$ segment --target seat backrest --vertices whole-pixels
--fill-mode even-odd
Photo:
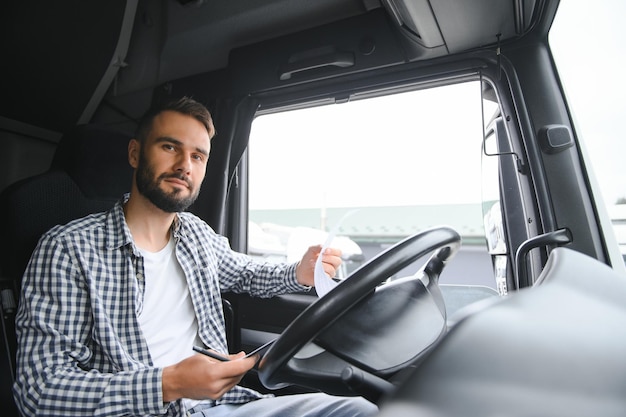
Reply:
[[[127,152],[130,135],[105,127],[81,124],[62,138],[55,153],[50,169],[45,173],[22,180],[6,188],[0,195],[0,213],[6,224],[0,244],[0,269],[4,279],[8,278],[20,280],[31,254],[41,235],[55,225],[64,223],[91,213],[108,209],[126,192],[130,190],[132,175],[132,169],[128,163]]]
[[[11,388],[14,376],[16,343],[14,322],[21,279],[32,252],[42,234],[57,224],[64,224],[74,219],[110,208],[126,192],[130,191],[133,171],[128,162],[127,152],[130,135],[108,127],[82,124],[66,134],[59,143],[49,170],[42,174],[19,181],[4,189],[0,195],[0,216],[4,223],[0,240],[0,285],[3,315],[3,342],[0,348],[0,402],[11,409],[8,415],[18,414],[12,409],[13,403]]]

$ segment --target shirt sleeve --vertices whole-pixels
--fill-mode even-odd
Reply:
[[[232,250],[227,239],[222,236],[214,235],[213,244],[217,256],[220,285],[222,291],[230,291],[238,293],[247,293],[253,296],[264,298],[268,298],[276,295],[310,290],[310,287],[299,284],[296,278],[296,269],[297,263],[272,263],[259,261],[247,255]]]
[[[146,366],[138,362],[135,369],[114,369],[102,352],[94,352],[98,345],[92,340],[93,318],[98,313],[93,311],[88,286],[84,281],[70,249],[63,241],[46,234],[37,247],[25,272],[21,297],[16,322],[18,344],[16,381],[14,385],[15,399],[23,415],[70,416],[105,416],[163,414],[168,406],[162,402],[161,369]]]

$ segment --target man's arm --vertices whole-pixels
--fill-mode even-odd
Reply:
[[[211,241],[212,251],[206,254],[207,258],[215,257],[217,263],[216,269],[219,273],[221,290],[242,293],[247,293],[253,296],[266,298],[281,294],[306,290],[314,285],[314,276],[315,262],[320,254],[321,246],[317,245],[309,247],[299,262],[293,264],[264,262],[253,259],[247,255],[235,252],[230,247],[226,238],[210,232],[212,239],[198,239],[198,242]],[[334,277],[341,263],[341,250],[334,248],[327,248],[322,259],[322,264],[327,274]]]
[[[93,311],[92,305],[99,305],[97,300],[93,300],[82,270],[86,266],[83,262],[79,267],[72,249],[68,249],[64,243],[50,236],[45,236],[36,249],[24,275],[23,288],[16,323],[18,339],[17,372],[14,390],[16,402],[25,416],[36,415],[57,416],[132,415],[159,414],[165,411],[161,390],[161,369],[147,367],[139,362],[118,368],[121,349],[117,352],[103,352],[98,343],[91,336],[97,333],[94,317],[105,313]]]

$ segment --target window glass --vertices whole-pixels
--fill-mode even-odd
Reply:
[[[626,114],[626,79],[621,74],[626,64],[626,49],[623,44],[626,39],[626,27],[623,22],[626,11],[626,3],[622,0],[601,0],[591,3],[581,0],[568,0],[560,3],[556,18],[551,29],[549,41],[570,108],[574,118],[577,135],[583,142],[591,159],[595,176],[613,223],[623,256],[626,256],[626,165],[623,160],[626,153],[626,144],[623,131],[623,121]]]
[[[339,237],[332,243],[343,250],[345,276],[384,249],[410,235],[437,225],[450,225],[463,236],[462,248],[444,270],[440,282],[496,287],[491,260],[486,245],[483,219],[481,183],[482,122],[480,85],[478,81],[354,101],[258,116],[253,123],[249,147],[249,253],[267,259],[297,261],[309,245],[324,243],[329,231]],[[396,275],[403,276],[413,273],[420,266],[420,262]],[[495,111],[493,103],[488,116]]]

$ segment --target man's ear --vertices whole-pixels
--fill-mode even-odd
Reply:
[[[129,141],[128,148],[128,161],[132,168],[136,169],[138,166],[139,157],[140,149],[141,145],[140,145],[139,141],[133,138]]]

